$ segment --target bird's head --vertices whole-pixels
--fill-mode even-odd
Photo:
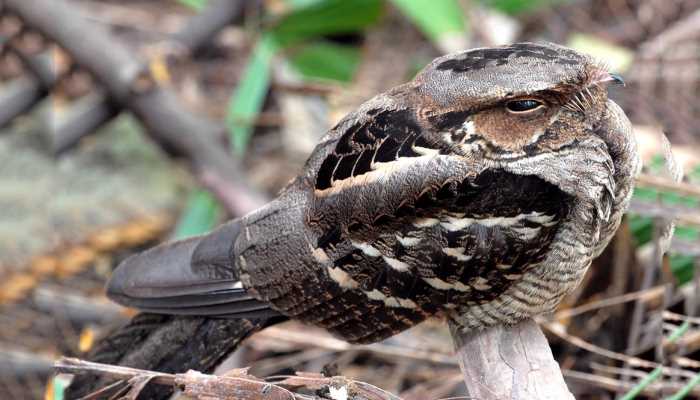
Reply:
[[[609,145],[614,145],[614,135],[610,136],[618,127],[609,127],[607,118],[611,109],[615,114],[614,123],[621,123],[616,106],[608,99],[607,90],[609,83],[623,83],[619,77],[608,72],[606,67],[591,57],[564,47],[547,43],[518,43],[501,47],[476,49],[449,55],[436,59],[417,76],[413,83],[421,99],[420,118],[432,126],[432,131],[440,133],[438,139],[458,154],[472,153],[475,149],[486,158],[503,161],[514,160],[546,152],[556,152],[570,147],[590,136],[597,136]]]

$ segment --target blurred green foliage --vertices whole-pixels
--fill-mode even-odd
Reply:
[[[456,0],[392,0],[393,4],[405,14],[429,39],[435,43],[439,42],[444,35],[449,34],[464,34],[466,21],[463,11]]]
[[[264,33],[259,39],[250,56],[237,88],[232,96],[227,115],[226,122],[231,136],[232,152],[240,156],[243,155],[253,130],[253,123],[261,110],[268,92],[270,83],[270,65],[277,49],[277,45],[273,36]]]
[[[491,8],[510,15],[517,15],[532,12],[538,9],[569,1],[571,0],[532,0],[528,1],[520,0],[480,0],[480,3],[489,8]]]
[[[304,77],[308,79],[316,79],[327,80],[345,83],[349,83],[352,79],[360,61],[360,50],[356,46],[339,44],[323,40],[319,40],[307,44],[290,52],[288,59],[291,64]]]
[[[181,3],[198,11],[202,9],[203,9],[207,2],[207,0],[177,0]]]
[[[305,6],[293,8],[286,14],[278,18],[266,31],[273,36],[280,47],[285,47],[293,44],[327,35],[349,34],[359,32],[379,21],[383,10],[382,0],[324,0],[312,2]]]
[[[671,192],[662,192],[656,189],[650,188],[641,188],[639,187],[635,189],[634,195],[637,199],[650,202],[655,202],[659,201],[671,205],[680,205],[686,207],[695,208],[700,210],[700,199],[689,196],[684,196]],[[636,241],[637,245],[645,245],[653,240],[654,234],[654,222],[653,218],[636,215],[630,215],[628,219],[629,224],[632,234]],[[693,257],[671,254],[670,259],[670,267],[676,278],[681,284],[689,282],[694,277],[694,261]],[[696,241],[700,240],[700,230],[692,227],[678,226],[675,231],[675,236],[683,240],[692,241]],[[652,171],[656,170],[658,166],[658,161],[654,161],[650,167]]]
[[[215,199],[209,192],[201,190],[195,190],[189,197],[184,211],[180,217],[175,228],[174,238],[184,238],[199,235],[209,230],[219,222],[221,215],[221,208]]]

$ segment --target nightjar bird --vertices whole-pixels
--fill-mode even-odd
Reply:
[[[270,203],[203,236],[161,245],[125,260],[116,270],[108,286],[108,295],[118,303],[155,313],[231,318],[258,318],[284,316],[322,327],[351,342],[369,343],[391,336],[432,316],[449,317],[465,330],[515,323],[524,318],[553,310],[581,279],[593,258],[600,254],[618,227],[629,202],[640,161],[629,121],[621,109],[607,97],[608,86],[621,80],[589,56],[551,43],[520,43],[502,47],[474,49],[437,58],[411,81],[375,97],[344,118],[322,138],[299,175]]]

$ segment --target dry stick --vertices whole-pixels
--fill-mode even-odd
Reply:
[[[173,48],[179,57],[183,57],[188,54],[194,54],[202,50],[216,34],[238,16],[243,8],[241,1],[219,0],[208,4],[203,12],[191,18],[181,30],[173,35],[165,45]],[[119,114],[119,107],[112,103],[107,95],[95,98],[85,104],[76,105],[65,117],[56,120],[51,130],[52,136],[54,153],[60,154],[73,147],[82,139]]]
[[[689,242],[684,240],[676,240],[674,239],[671,244],[670,250],[676,253],[681,254],[688,256],[695,257],[696,259],[700,257],[700,241]],[[691,292],[690,296],[686,296],[685,299],[690,299],[694,296],[698,296],[698,291],[694,291],[696,292]],[[696,272],[694,276],[696,277],[700,277],[700,272]],[[696,265],[700,265],[700,261],[695,261]],[[698,287],[698,285],[693,284],[692,287]]]
[[[675,205],[660,203],[654,203],[650,201],[640,200],[633,198],[628,211],[631,213],[649,217],[654,217],[663,219],[667,219],[671,218],[678,221],[679,225],[700,226],[700,217],[697,212],[697,209],[681,205]]]
[[[186,52],[190,54],[195,54],[201,52],[206,45],[210,43],[217,34],[225,27],[242,14],[244,2],[240,0],[213,0],[208,2],[206,8],[201,12],[190,19],[183,29],[173,35],[171,42],[183,47]]]
[[[48,92],[34,79],[26,77],[20,77],[5,85],[0,93],[0,128],[4,127],[11,121],[18,116],[25,113],[34,107],[38,101],[42,99]]]
[[[0,348],[0,375],[6,375],[25,376],[31,374],[36,374],[46,376],[50,374],[53,360],[43,355],[31,353],[5,348]]]
[[[113,303],[98,301],[97,299],[70,292],[67,288],[63,288],[58,286],[42,286],[33,291],[32,299],[37,310],[47,313],[73,323],[85,324],[96,323],[104,324],[125,319],[124,309]]]
[[[642,174],[637,177],[637,182],[640,186],[653,188],[667,191],[671,191],[682,195],[700,197],[700,186],[684,182],[678,182],[666,177],[646,174]]]
[[[60,154],[73,147],[83,138],[96,130],[119,114],[119,108],[111,102],[109,96],[95,96],[90,101],[75,106],[65,117],[49,121],[54,153]],[[240,1],[220,0],[211,4],[200,14],[192,18],[180,32],[176,33],[168,44],[177,48],[178,55],[193,54],[202,49],[212,38],[217,33],[239,14],[243,8]],[[4,125],[18,115],[28,110],[44,97],[57,78],[48,79],[52,71],[44,69],[37,70],[38,65],[31,57],[21,57],[28,68],[41,78],[43,86],[31,81],[32,86],[23,85],[21,93],[12,92],[7,96],[9,100],[24,100],[11,102],[12,107],[3,107],[0,116],[0,126]],[[20,51],[18,55],[23,56]]]
[[[154,376],[153,383],[164,385],[173,385],[175,381],[175,375],[171,374],[142,370],[133,368],[91,362],[74,358],[66,357],[62,357],[54,363],[54,368],[57,373],[66,373],[75,374],[92,373],[96,372],[108,376],[123,380],[127,380],[140,375],[150,375]]]
[[[25,23],[61,45],[77,63],[88,70],[105,88],[116,103],[132,112],[143,124],[153,139],[172,155],[179,156],[189,161],[191,169],[204,185],[216,195],[230,212],[236,215],[241,215],[264,204],[264,197],[252,188],[239,170],[239,166],[215,140],[226,130],[223,125],[184,111],[183,107],[171,92],[159,87],[142,63],[103,28],[82,17],[78,11],[62,0],[5,0],[5,7],[19,16]]]
[[[669,250],[675,226],[675,218],[661,219],[656,218],[653,225],[653,261],[644,266],[641,288],[643,290],[650,288],[663,267],[664,254]],[[631,326],[628,338],[626,354],[635,355],[639,353],[639,345],[643,328],[643,317],[647,310],[646,304],[638,300],[634,307]],[[679,185],[683,177],[683,168],[676,160],[671,150],[671,144],[663,133],[659,135],[661,141],[664,160],[664,175]],[[657,367],[644,379],[622,396],[623,399],[633,398],[661,374],[661,367]],[[673,294],[668,290],[661,308],[667,309]],[[658,358],[663,358],[663,351],[662,342],[656,344]],[[658,336],[662,335],[662,327],[654,328],[653,322],[651,322],[652,329],[659,329]],[[624,376],[623,380],[628,381],[630,376]]]
[[[454,359],[450,354],[446,354],[434,351],[415,348],[410,348],[383,343],[378,343],[367,345],[352,345],[340,339],[338,339],[327,334],[319,335],[314,335],[307,332],[303,332],[272,326],[256,334],[251,340],[270,339],[275,342],[287,342],[302,346],[312,346],[334,351],[347,351],[351,350],[368,351],[378,356],[393,358],[404,358],[442,364],[453,365],[456,363]]]
[[[92,94],[85,99],[79,100],[78,104],[72,106],[64,115],[53,118],[49,120],[49,131],[51,134],[52,150],[55,155],[61,155],[75,146],[85,137],[118,115],[120,110],[110,102],[108,97],[100,94]]]
[[[589,385],[593,385],[615,392],[623,392],[634,388],[634,383],[624,382],[619,380],[598,375],[571,370],[566,370],[563,375],[569,380],[575,380]],[[675,383],[665,383],[655,382],[642,389],[641,394],[655,398],[662,392],[668,394],[682,389],[683,385]],[[696,395],[700,395],[700,388],[695,387],[690,393]]]
[[[672,25],[659,34],[654,35],[652,39],[642,44],[641,49],[641,54],[646,58],[658,57],[673,45],[683,40],[697,40],[700,36],[700,10],[697,10]]]
[[[558,364],[554,359],[546,338],[535,321],[531,318],[512,326],[498,326],[480,331],[463,332],[450,320],[450,328],[467,390],[470,396],[475,399],[552,400],[574,399],[565,382]]]
[[[297,399],[316,400],[320,397],[294,393],[286,388],[306,388],[310,390],[328,390],[333,398],[359,400],[401,400],[397,396],[366,383],[352,380],[341,376],[327,377],[316,374],[301,373],[297,376],[289,376],[278,382],[269,382],[248,374],[246,369],[237,369],[220,376],[203,374],[195,371],[179,374],[170,374],[91,362],[73,358],[62,357],[53,365],[57,372],[74,374],[97,373],[126,381],[133,387],[148,382],[172,387],[177,386],[183,388],[183,393],[193,399],[230,400],[292,400]],[[136,389],[134,394],[139,394]]]
[[[4,51],[8,51],[16,55],[31,73],[31,77],[27,76],[18,78],[5,87],[0,98],[0,128],[4,127],[15,118],[31,109],[47,95],[51,87],[56,83],[59,78],[58,74],[52,66],[49,55],[45,54],[28,56],[23,53],[18,46],[15,40],[17,38],[6,37],[0,34],[0,39],[3,43]]]

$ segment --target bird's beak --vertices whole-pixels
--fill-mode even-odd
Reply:
[[[621,75],[613,73],[603,72],[605,73],[601,73],[599,78],[594,81],[594,83],[611,83],[617,85],[626,86],[626,85]]]

